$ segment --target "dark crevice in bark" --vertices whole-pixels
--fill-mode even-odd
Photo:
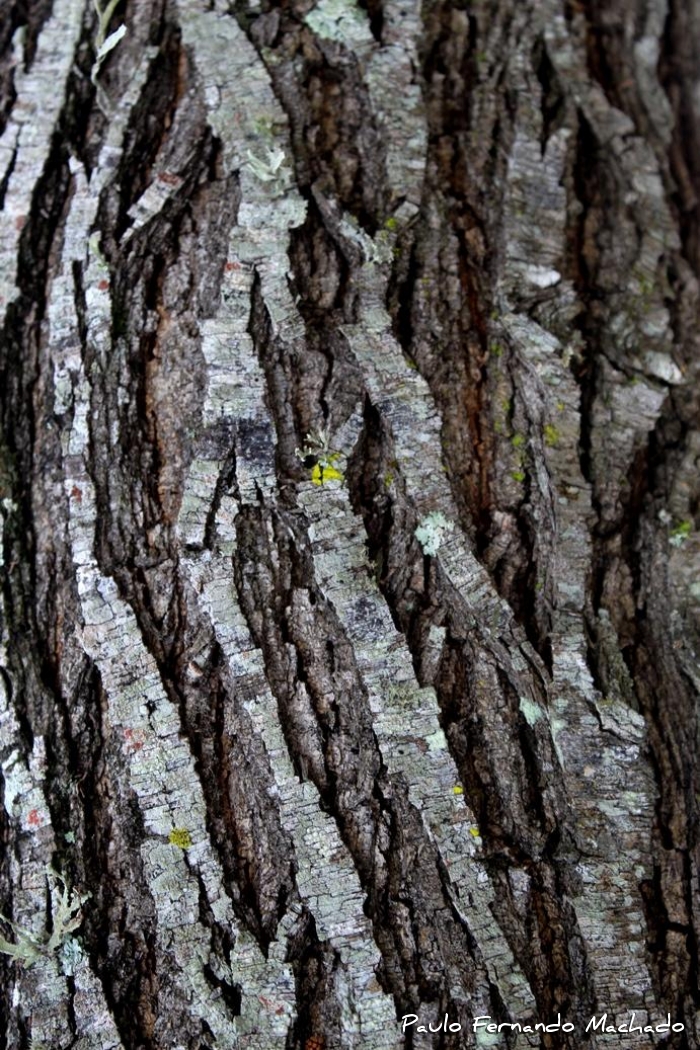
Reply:
[[[374,38],[378,43],[382,44],[382,34],[384,23],[384,4],[383,0],[358,0],[358,6],[367,11],[371,31]]]
[[[438,200],[444,228],[438,240],[433,222],[417,221],[399,245],[407,260],[399,259],[390,287],[389,304],[397,336],[409,362],[415,362],[429,384],[443,419],[442,453],[462,526],[475,544],[477,553],[545,661],[551,658],[546,626],[535,616],[534,583],[538,572],[534,550],[536,537],[523,500],[515,511],[513,538],[498,555],[503,519],[510,521],[514,510],[495,476],[498,440],[493,422],[501,407],[495,401],[495,382],[489,340],[495,314],[491,274],[496,267],[501,235],[492,218],[500,213],[493,201],[494,187],[505,186],[505,165],[516,112],[502,69],[495,86],[504,106],[490,127],[477,129],[480,137],[491,135],[491,150],[482,149],[482,167],[473,159],[468,136],[477,132],[472,128],[468,100],[479,84],[478,63],[474,62],[479,30],[476,20],[465,21],[446,8],[431,12],[426,21],[431,33],[424,44],[424,75],[436,166],[429,166],[423,211],[426,216]],[[551,134],[560,118],[561,102],[555,77],[542,46],[539,56],[540,74],[546,81],[547,134]],[[435,266],[445,268],[447,246],[453,247],[460,285],[457,297],[444,290]],[[433,242],[441,243],[439,257]],[[510,30],[506,17],[502,32]],[[488,186],[489,208],[485,207]]]
[[[0,447],[0,476],[5,500],[3,536],[3,600],[8,622],[5,628],[10,639],[8,671],[14,683],[14,711],[27,752],[31,750],[36,736],[46,731],[52,701],[44,680],[48,678],[53,689],[56,680],[52,662],[56,659],[55,618],[53,604],[56,582],[54,557],[63,565],[62,540],[54,537],[42,503],[45,492],[51,492],[60,457],[51,411],[42,396],[49,381],[42,374],[42,322],[45,313],[47,277],[59,251],[70,192],[70,178],[65,147],[57,137],[52,142],[46,164],[34,190],[29,213],[22,228],[17,271],[18,298],[10,306],[0,344],[2,443]]]
[[[388,284],[387,297],[387,309],[392,320],[393,334],[403,351],[409,366],[416,367],[416,363],[410,355],[413,338],[413,306],[421,275],[421,266],[417,243],[416,223],[412,223],[405,229],[400,229],[396,244],[396,258]]]
[[[380,133],[361,68],[356,56],[341,43],[316,37],[310,28],[285,12],[264,15],[251,25],[246,18],[239,20],[265,63],[276,95],[289,120],[297,184],[300,191],[305,194],[315,186],[328,198],[338,201],[370,234],[374,234],[386,217],[389,203],[386,181],[386,146]],[[265,48],[271,48],[272,56],[266,54]]]
[[[107,127],[107,120],[95,104],[95,88],[91,80],[92,56],[89,48],[77,45],[71,72],[67,81],[65,103],[59,118],[59,133],[70,149],[73,155],[84,164],[89,179],[104,142],[104,137]]]
[[[628,116],[634,125],[635,133],[648,143],[660,164],[660,173],[669,192],[671,187],[665,160],[666,148],[665,144],[666,116],[655,113],[642,87],[646,78],[641,68],[644,62],[641,45],[649,31],[647,23],[649,16],[643,6],[630,6],[619,0],[609,3],[602,0],[583,0],[582,5],[586,19],[585,41],[588,69],[591,76],[602,88],[611,107]],[[660,129],[655,122],[660,121],[664,124]]]
[[[343,48],[325,43],[310,63],[302,80],[305,86],[308,123],[304,130],[305,165],[309,172],[311,185],[317,181],[324,194],[340,202],[370,234],[375,234],[387,211],[385,146],[378,130],[366,87],[355,59],[342,54]],[[328,55],[337,49],[339,58],[334,62]],[[289,109],[289,115],[293,128],[294,109]]]
[[[342,1017],[334,986],[339,961],[337,955],[328,944],[319,939],[313,916],[304,907],[288,944],[287,960],[292,964],[297,992],[298,1012],[287,1043],[288,1050],[303,1050],[316,1040],[323,1045],[333,1046],[340,1043],[342,1036]]]
[[[285,472],[296,478],[301,477],[299,461],[294,456],[294,447],[303,447],[307,433],[322,427],[334,434],[347,419],[361,399],[364,387],[361,371],[339,329],[343,323],[354,321],[356,292],[353,288],[353,275],[357,260],[346,258],[344,243],[329,230],[316,203],[312,199],[305,224],[292,232],[290,255],[295,287],[305,290],[298,307],[305,324],[304,349],[294,347],[292,354],[281,351],[261,354],[261,361],[274,396],[278,440]],[[258,317],[266,312],[262,300],[258,305]],[[286,395],[282,397],[281,376],[285,376]]]
[[[674,196],[684,254],[696,275],[700,275],[700,159],[700,135],[697,106],[694,96],[700,53],[691,11],[682,0],[670,0],[666,21],[659,64],[659,77],[668,97],[674,118],[669,155],[670,169],[676,184]]]
[[[0,183],[0,209],[4,206],[5,196],[15,167],[17,156],[17,147],[15,147],[13,151],[11,159],[7,167],[4,175]]]
[[[569,239],[571,246],[569,269],[574,275],[574,284],[584,308],[579,315],[578,323],[583,335],[586,355],[575,376],[581,389],[581,420],[579,450],[581,470],[586,481],[592,484],[591,467],[591,444],[592,410],[595,397],[595,367],[592,345],[595,339],[594,323],[599,315],[595,285],[596,276],[595,231],[595,217],[600,211],[601,186],[598,168],[598,143],[582,112],[578,112],[578,136],[574,169],[574,181],[575,193],[582,206]]]
[[[285,907],[284,901],[293,893],[294,874],[288,837],[279,824],[277,811],[264,809],[265,788],[271,776],[261,743],[252,737],[252,729],[227,674],[226,663],[210,628],[194,616],[194,608],[182,589],[174,562],[163,562],[152,571],[137,568],[127,561],[124,566],[111,565],[111,572],[135,614],[146,647],[157,662],[163,687],[180,712],[182,729],[192,752],[207,808],[209,837],[223,867],[225,886],[237,916],[266,952]],[[166,592],[173,596],[164,611],[157,597]],[[190,645],[198,652],[197,666],[191,667]]]
[[[500,713],[499,728],[509,742],[502,752],[504,741],[498,738],[492,719],[485,708],[485,683],[474,682],[474,675],[479,673],[479,664],[470,644],[449,636],[449,656],[444,650],[436,686],[440,698],[449,739],[469,798],[477,801],[476,814],[486,842],[486,853],[511,855],[518,861],[541,855],[546,839],[554,829],[551,801],[544,793],[538,809],[532,811],[533,787],[530,776],[541,783],[545,780],[543,770],[528,771],[528,755],[531,751],[531,742],[523,752],[519,728],[523,724],[516,708],[508,712],[508,695],[512,693],[512,687],[498,670],[500,701],[506,708]],[[517,784],[518,801],[511,797],[512,786],[506,784],[498,768],[507,755],[512,777]]]
[[[25,72],[30,69],[35,58],[39,36],[45,22],[50,18],[54,4],[53,0],[22,0],[22,2],[12,4],[12,18],[8,20],[11,27],[11,33],[21,26],[25,27],[26,34],[22,51],[22,65]]]
[[[195,871],[199,889],[199,905],[200,919],[210,932],[211,940],[211,956],[216,959],[225,959],[229,965],[235,946],[235,938],[229,927],[217,921],[209,904],[207,892],[201,874]],[[217,974],[210,962],[203,966],[203,973],[209,984],[219,992],[231,1015],[237,1017],[241,1015],[242,987],[239,983],[232,984]],[[189,871],[194,870],[184,855]]]
[[[665,913],[669,921],[664,929],[661,949],[654,959],[657,976],[664,1001],[671,1003],[680,1016],[688,1016],[688,1002],[698,1005],[698,935],[693,898],[698,875],[698,820],[697,722],[695,690],[677,667],[673,640],[667,626],[660,627],[659,607],[663,608],[668,600],[665,586],[646,558],[643,567],[643,585],[649,592],[644,615],[640,619],[633,669],[641,706],[649,728],[649,737],[659,790],[655,836],[657,847],[655,851],[660,871],[654,886],[660,897],[655,901],[647,898],[647,912],[652,920]],[[679,922],[688,932],[680,939],[669,936],[670,923]],[[650,933],[659,937],[659,928],[656,922]]]
[[[217,532],[217,517],[220,511],[222,501],[225,495],[230,494],[238,500],[240,496],[236,476],[236,455],[234,446],[223,461],[208,514],[204,534],[204,549],[212,551],[216,548]]]
[[[404,322],[404,331],[410,330],[411,342],[403,348],[416,363],[429,384],[444,420],[443,456],[448,464],[452,488],[466,526],[481,553],[487,544],[493,506],[491,489],[492,451],[485,421],[488,413],[487,358],[487,319],[493,308],[488,272],[493,231],[486,227],[482,179],[501,186],[495,171],[480,172],[470,159],[469,134],[473,129],[472,94],[478,82],[478,20],[445,4],[438,4],[424,15],[426,30],[422,59],[430,143],[435,161],[427,170],[423,212],[429,214],[429,201],[440,202],[441,218],[445,226],[442,242],[452,243],[459,288],[452,292],[440,284],[439,267],[445,266],[444,248],[436,255],[435,235],[427,223],[417,228],[415,256],[431,296],[416,299],[410,326]],[[445,333],[438,346],[430,331],[436,320]],[[500,133],[498,125],[478,131],[481,135],[491,133],[495,147]],[[423,299],[425,318],[416,308]]]
[[[46,289],[47,277],[55,263],[62,239],[62,233],[69,197],[71,180],[68,163],[68,151],[60,136],[56,135],[53,139],[50,153],[43,171],[33,193],[30,211],[22,228],[18,257],[17,284],[22,294],[16,308],[25,321],[31,318],[35,323],[43,318],[46,304]]]
[[[168,535],[171,518],[180,500],[185,471],[194,452],[189,437],[198,423],[204,386],[203,363],[194,349],[198,343],[197,318],[210,314],[219,289],[224,265],[227,229],[234,220],[237,198],[224,200],[232,187],[216,179],[217,140],[201,141],[201,152],[193,153],[185,177],[189,196],[173,201],[166,221],[162,214],[137,233],[125,250],[115,252],[114,244],[105,245],[106,253],[116,271],[110,293],[112,297],[112,326],[115,343],[123,352],[94,370],[92,441],[93,471],[98,503],[107,512],[101,519],[101,557],[107,572],[112,564],[152,565],[169,554],[158,537],[160,528]],[[197,226],[209,227],[216,211],[220,230],[211,247],[216,250],[206,261],[195,251]],[[120,471],[107,471],[103,462],[112,443],[110,427],[113,412],[119,419]],[[128,389],[131,395],[121,407],[115,405],[110,383]],[[135,528],[128,521],[136,510],[133,499],[138,498],[145,522]],[[178,406],[166,405],[166,391],[177,390]],[[170,325],[171,312],[182,310],[177,328]],[[195,191],[195,186],[206,173],[211,178]]]
[[[281,476],[298,481],[310,465],[301,463],[298,451],[307,444],[307,435],[323,430],[329,432],[337,430],[352,409],[352,389],[360,382],[351,373],[350,355],[344,350],[344,341],[334,326],[328,330],[320,330],[316,323],[318,315],[310,308],[302,312],[306,323],[304,344],[287,347],[274,337],[270,318],[261,292],[260,283],[257,279],[253,288],[250,333],[259,351],[269,390],[270,401],[275,407],[276,456]],[[312,237],[308,222],[295,244],[294,259],[301,259],[300,266],[310,265],[306,254]],[[287,500],[286,488],[282,486],[282,500]]]
[[[586,48],[588,69],[591,76],[603,89],[610,105],[620,110],[626,111],[625,100],[618,89],[621,84],[626,82],[628,89],[636,83],[630,66],[630,57],[626,52],[624,17],[626,13],[619,0],[607,6],[599,0],[583,0],[579,7],[586,12]]]
[[[543,157],[550,137],[563,125],[566,113],[564,95],[560,81],[548,53],[544,37],[538,37],[532,54],[533,66],[542,89],[541,103],[542,119],[541,148]]]
[[[20,1044],[20,1050],[32,1050],[31,1021],[31,1017],[27,1018],[20,1015],[17,1021],[17,1027]]]
[[[304,293],[298,304],[299,311],[310,326],[321,327],[329,316],[341,318],[347,314],[347,302],[352,299],[351,275],[353,270],[353,260],[346,257],[342,240],[333,236],[333,230],[327,228],[316,197],[311,193],[307,206],[307,216],[304,224],[290,231],[290,243],[289,254],[296,289]]]
[[[113,224],[100,223],[105,228],[112,228],[114,237],[117,242],[131,223],[127,213],[153,180],[153,167],[161,153],[184,154],[183,144],[178,145],[172,141],[176,132],[190,116],[189,111],[197,106],[196,99],[180,104],[182,99],[187,99],[190,75],[185,53],[182,49],[179,31],[172,26],[165,35],[157,55],[149,69],[149,74],[138,101],[131,112],[129,123],[124,135],[124,145],[115,181],[121,192],[118,210]],[[193,158],[205,152],[196,138],[185,149]],[[200,139],[211,138],[211,132],[202,122]],[[160,171],[160,178],[166,177],[171,173]]]
[[[198,758],[198,766],[210,817],[210,836],[219,853],[228,881],[228,887],[238,911],[265,952],[275,935],[279,921],[286,910],[286,901],[295,896],[294,880],[295,872],[291,843],[276,814],[266,816],[261,800],[264,784],[271,776],[267,759],[259,744],[254,745],[250,739],[250,730],[239,712],[231,719],[232,697],[225,692],[223,683],[217,685],[214,664],[205,695],[212,696],[213,727],[219,730],[218,746],[203,752],[198,742],[203,739],[210,717],[198,713],[195,698],[191,698],[183,722],[187,729],[191,745]],[[223,673],[224,660],[218,652],[219,675]],[[200,698],[198,706],[200,710],[205,706]]]
[[[139,809],[129,791],[123,788],[126,779],[123,761],[115,750],[117,743],[109,734],[103,717],[106,701],[99,674],[93,665],[86,665],[70,707],[76,720],[71,727],[74,748],[80,754],[76,765],[78,798],[74,799],[76,816],[84,814],[71,828],[75,836],[75,844],[69,855],[72,862],[67,874],[75,877],[72,884],[92,893],[83,910],[84,918],[81,936],[102,986],[121,1038],[126,1046],[138,1045],[153,1050],[154,1007],[157,1001],[157,979],[151,955],[156,921],[154,904],[147,890],[140,849],[145,833]],[[116,929],[120,931],[118,944],[109,944],[103,931]],[[112,780],[109,769],[122,773]],[[141,887],[141,893],[133,894],[134,884]]]

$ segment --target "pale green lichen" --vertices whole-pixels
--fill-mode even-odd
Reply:
[[[0,952],[11,957],[26,968],[32,965],[41,957],[51,957],[70,940],[71,933],[77,929],[83,921],[82,906],[89,898],[91,894],[81,895],[69,890],[65,879],[58,873],[48,867],[47,874],[52,905],[52,930],[37,938],[0,914],[0,920],[12,929],[15,939],[12,943],[0,935]]]
[[[439,728],[432,734],[425,737],[425,741],[430,751],[447,749],[447,742],[443,730]]]
[[[415,531],[415,535],[426,556],[435,556],[447,534],[453,531],[454,525],[440,512],[433,512],[424,518]]]
[[[371,36],[366,16],[353,0],[321,0],[304,18],[305,23],[320,37],[342,43],[350,47],[356,44],[371,43]]]
[[[254,155],[249,149],[247,152],[247,163],[251,170],[260,181],[265,183],[274,181],[282,176],[280,170],[285,159],[285,154],[283,150],[279,149],[268,149],[266,158],[262,160]]]
[[[669,535],[669,541],[672,546],[679,547],[687,540],[691,533],[693,528],[693,522],[689,520],[682,520],[672,529]]]
[[[529,725],[534,726],[538,721],[544,717],[544,712],[540,706],[526,697],[520,697],[519,708]]]
[[[58,958],[61,969],[65,976],[74,976],[76,971],[80,965],[85,956],[85,952],[82,945],[78,939],[73,937],[68,937],[61,946],[58,952]]]

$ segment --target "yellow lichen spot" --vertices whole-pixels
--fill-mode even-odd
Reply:
[[[327,481],[332,480],[343,481],[344,477],[343,472],[328,464],[324,465],[319,462],[312,468],[311,479],[313,484],[318,486],[323,484]]]
[[[555,447],[559,440],[559,433],[556,427],[551,424],[546,424],[544,427],[544,436],[545,444],[550,447]]]
[[[187,849],[192,846],[192,841],[190,833],[186,828],[173,828],[169,834],[168,839],[169,843],[183,850]]]
[[[463,795],[464,791],[463,787],[459,785],[455,785],[452,790],[453,790],[453,794],[456,796]]]
[[[480,833],[478,827],[470,827],[469,831],[472,837],[476,838],[480,838]]]

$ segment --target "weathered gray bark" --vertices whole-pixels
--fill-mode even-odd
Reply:
[[[698,1047],[698,615],[700,604],[698,369],[700,6],[696,0],[424,0],[285,0],[134,0],[119,5],[108,29],[128,28],[91,83],[99,27],[89,0],[8,0],[0,17],[0,260],[3,556],[0,739],[3,785],[0,911],[39,942],[25,962],[1,954],[0,1047],[309,1049],[596,1045]],[[472,1018],[551,1023],[560,1014],[576,1031],[474,1037]],[[61,934],[50,864],[85,901],[80,929]],[[672,1017],[683,1033],[585,1033],[592,1015],[625,1024],[632,1009],[643,1026]],[[407,1013],[436,1027],[446,1013],[461,1032],[400,1032]]]

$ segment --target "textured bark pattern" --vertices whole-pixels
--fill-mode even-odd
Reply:
[[[56,896],[47,894],[47,864],[88,899],[79,933],[26,968],[1,954],[0,1048],[383,1050],[474,1047],[699,1046],[698,721],[700,590],[698,354],[700,11],[697,0],[364,0],[122,0],[109,28],[128,31],[91,80],[98,23],[88,0],[7,0],[0,18],[0,219],[2,595],[0,910],[40,941],[56,921]],[[686,1031],[666,1036],[583,1033],[592,1014],[627,1020],[633,1008],[642,1024],[671,1015]],[[551,1022],[559,1012],[577,1031],[474,1038],[472,1017]],[[436,1026],[446,1013],[462,1032],[400,1032],[405,1013]]]

